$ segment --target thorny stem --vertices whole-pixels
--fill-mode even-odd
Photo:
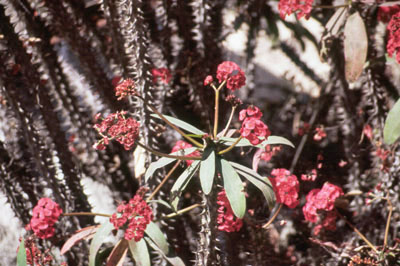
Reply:
[[[189,211],[201,206],[202,205],[198,203],[196,204],[195,204],[180,210],[174,213],[172,213],[168,215],[162,217],[159,219],[167,219],[175,217]]]
[[[275,220],[281,209],[283,205],[282,203],[281,203],[278,208],[277,210],[268,222],[261,227],[264,229],[268,228],[269,225]]]
[[[185,138],[198,147],[202,148],[205,146],[191,137],[186,134],[181,130],[173,124],[158,111],[154,106],[147,102],[144,98],[139,95],[135,95],[139,98],[155,113],[166,123]]]
[[[384,238],[383,251],[384,251],[387,245],[388,233],[389,232],[391,216],[392,216],[393,206],[389,198],[387,198],[389,197],[385,198],[389,206],[389,212],[386,225]]]
[[[229,118],[225,128],[224,129],[222,133],[222,137],[225,137],[226,134],[233,118],[234,113],[236,109],[236,106],[232,106],[232,110]]]
[[[163,157],[175,159],[182,160],[201,160],[201,157],[197,156],[190,157],[188,156],[182,156],[167,154],[154,150],[139,142],[136,142],[137,144],[146,150],[156,155]]]
[[[99,213],[83,212],[74,212],[70,213],[63,213],[60,215],[65,216],[99,216],[106,217],[110,217],[113,215]]]
[[[340,217],[341,218],[345,221],[347,225],[353,229],[364,241],[369,247],[377,253],[378,253],[378,251],[374,245],[361,233],[358,229],[349,222],[347,220],[344,216],[339,213],[340,212],[336,210],[336,212]]]
[[[228,152],[234,148],[239,142],[242,138],[242,136],[240,136],[232,145],[227,148],[223,150],[218,152],[218,155],[221,155]]]
[[[179,165],[181,161],[182,160],[178,160],[171,170],[169,171],[162,181],[152,193],[146,200],[146,201],[150,201],[156,194],[161,188],[169,178]]]

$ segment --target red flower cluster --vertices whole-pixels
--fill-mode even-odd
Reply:
[[[234,214],[226,194],[225,190],[223,190],[218,193],[217,200],[217,204],[220,205],[217,212],[218,212],[217,220],[218,228],[221,231],[232,232],[239,231],[241,228],[243,224],[242,219],[237,218]]]
[[[307,20],[310,16],[310,14],[312,9],[312,5],[314,1],[315,0],[280,0],[278,7],[280,13],[280,17],[285,20],[286,15],[290,15],[293,13],[298,11],[297,15],[296,13],[298,19],[300,19],[304,16]]]
[[[117,85],[115,89],[116,93],[116,96],[120,96],[118,98],[118,100],[120,100],[129,95],[136,95],[137,93],[136,89],[135,91],[135,86],[134,81],[130,79],[127,79]]]
[[[384,23],[388,23],[393,15],[398,12],[400,11],[400,5],[395,5],[393,6],[380,6],[378,10],[378,14],[377,17],[378,21],[380,21]]]
[[[140,195],[136,195],[126,204],[120,204],[117,208],[117,213],[114,213],[110,219],[110,222],[114,225],[115,229],[118,229],[126,224],[127,224],[127,228],[125,232],[124,238],[129,241],[129,240],[133,239],[137,242],[141,240],[144,236],[144,232],[147,226],[153,218],[153,214],[151,209],[143,199]]]
[[[36,245],[35,240],[33,236],[30,236],[24,240],[24,244],[26,253],[26,257],[27,265],[33,266],[36,265],[52,265],[52,263],[53,257],[49,254],[48,254],[50,250],[46,250],[43,254]],[[19,249],[18,247],[17,251],[17,253]]]
[[[392,16],[390,21],[387,27],[389,34],[387,46],[387,51],[390,57],[392,57],[395,52],[396,54],[396,59],[399,64],[400,62],[400,11]]]
[[[227,82],[227,88],[233,91],[238,89],[245,85],[246,79],[246,78],[244,73],[237,64],[231,61],[225,61],[218,65],[217,72],[217,76],[216,76],[220,83],[226,80]],[[206,77],[206,79],[204,82],[205,84],[207,79],[208,83],[209,81],[209,77]]]
[[[154,68],[151,70],[153,77],[153,83],[156,83],[160,78],[163,83],[168,84],[170,81],[172,76],[170,72],[167,68]]]
[[[314,189],[310,191],[306,197],[306,203],[303,207],[303,212],[306,220],[316,224],[319,220],[318,211],[323,211],[327,212],[325,218],[320,225],[315,228],[314,234],[318,234],[322,228],[329,230],[336,230],[336,214],[333,210],[335,201],[336,199],[344,194],[341,188],[335,185],[326,182],[321,189]]]
[[[50,199],[48,198],[41,198],[33,209],[32,217],[30,223],[27,227],[27,229],[32,229],[35,235],[41,239],[45,239],[49,238],[53,236],[55,232],[54,224],[57,222],[59,217],[63,212],[59,205]]]
[[[261,152],[260,159],[266,161],[270,161],[272,157],[276,154],[281,150],[281,146],[280,145],[271,147],[271,145],[267,145],[266,144],[265,149],[262,153]]]
[[[191,144],[181,140],[180,140],[176,142],[176,143],[172,149],[171,153],[173,153],[181,150],[186,149],[193,147]],[[200,152],[197,150],[185,156],[190,157],[194,157],[201,156]],[[193,162],[193,160],[186,160],[187,166],[190,166]]]
[[[140,124],[136,120],[132,118],[125,118],[126,111],[122,111],[115,113],[110,114],[99,124],[95,124],[94,127],[103,137],[99,142],[94,145],[94,148],[100,150],[104,150],[106,145],[108,145],[110,140],[115,139],[121,144],[125,146],[123,147],[127,150],[131,149],[139,135],[139,128]],[[99,114],[95,116],[98,118]]]
[[[240,111],[239,116],[239,120],[242,121],[242,126],[240,130],[241,136],[249,140],[251,144],[256,145],[260,143],[263,139],[267,139],[271,134],[268,128],[268,126],[263,123],[260,119],[262,114],[258,107],[250,106],[246,109]]]
[[[203,81],[204,86],[206,86],[212,83],[213,81],[213,77],[210,75],[209,75],[204,79],[204,83]]]
[[[295,175],[291,175],[290,171],[286,169],[280,168],[282,169],[276,169],[272,170],[271,175],[275,176],[275,178],[269,178],[272,184],[276,199],[277,203],[282,203],[286,205],[290,208],[295,208],[299,203],[298,197],[299,187],[299,183],[297,178]]]
[[[316,132],[313,138],[316,141],[320,141],[326,137],[327,136],[325,131],[323,127],[322,126],[315,128],[315,132]]]

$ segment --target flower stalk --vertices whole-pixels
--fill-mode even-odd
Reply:
[[[277,210],[268,222],[261,227],[264,229],[268,228],[270,224],[274,221],[282,208],[283,204],[281,203],[278,208]]]
[[[73,212],[71,213],[62,213],[61,216],[99,216],[106,217],[110,217],[113,215],[99,213],[83,212]]]
[[[182,160],[178,160],[173,167],[167,174],[162,181],[153,192],[146,200],[147,202],[151,200],[161,188],[166,182],[179,165],[181,161]]]

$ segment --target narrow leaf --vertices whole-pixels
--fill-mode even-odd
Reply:
[[[326,24],[325,27],[326,31],[327,31],[332,35],[337,35],[345,20],[347,12],[349,9],[346,7],[339,7],[335,12],[330,18]]]
[[[127,254],[128,248],[128,241],[125,239],[121,239],[114,247],[107,259],[107,263],[106,266],[122,266],[124,261]]]
[[[136,266],[151,266],[149,253],[147,245],[144,239],[142,238],[139,242],[135,242],[133,239],[129,241],[129,249],[134,260],[135,260]]]
[[[176,159],[163,157],[158,160],[154,162],[151,163],[148,168],[145,175],[145,182],[147,183],[149,178],[153,175],[156,170],[165,166],[175,161],[176,161]],[[195,151],[198,148],[193,147],[191,148],[185,149],[177,151],[178,152],[171,153],[171,155],[178,155],[182,156],[187,155]]]
[[[243,184],[238,174],[228,161],[221,159],[220,162],[221,162],[220,166],[221,174],[223,178],[224,188],[226,192],[227,197],[231,205],[233,211],[235,215],[239,218],[243,218],[246,210],[246,201]]]
[[[358,79],[362,72],[367,57],[368,43],[368,39],[366,30],[365,25],[359,13],[355,11],[355,13],[348,17],[345,25],[344,34],[345,37],[344,42],[345,66],[345,74],[346,80],[350,83],[354,82]]]
[[[292,142],[283,137],[277,136],[269,136],[266,140],[261,143],[257,145],[255,145],[251,144],[248,140],[244,138],[240,140],[238,144],[236,144],[237,147],[250,146],[254,147],[263,148],[267,145],[276,144],[281,144],[290,146],[293,148],[295,147]],[[237,139],[238,138],[233,138],[224,137],[220,138],[222,144],[229,146],[233,144]]]
[[[21,242],[18,249],[17,258],[17,266],[26,266],[27,264],[27,256],[26,252],[24,239],[22,238]]]
[[[203,192],[207,195],[209,194],[212,188],[213,183],[215,174],[215,152],[213,148],[209,147],[207,147],[204,152],[202,156],[202,160],[200,164],[200,181]]]
[[[100,227],[100,225],[96,225],[92,226],[86,227],[76,231],[64,244],[61,249],[60,254],[63,255],[68,251],[70,250],[72,246],[73,246],[77,243],[83,239],[87,240],[94,236],[94,235]]]
[[[181,120],[167,115],[163,115],[167,120],[176,126],[185,130],[196,135],[202,135],[206,134],[206,133],[199,129],[195,127],[188,123]],[[161,119],[157,114],[152,114],[153,117]]]
[[[176,212],[179,200],[181,193],[186,187],[195,173],[197,172],[200,161],[194,161],[190,166],[185,169],[174,184],[171,190],[171,194],[170,198],[172,207]]]
[[[151,222],[147,225],[145,232],[150,239],[157,245],[164,254],[168,254],[168,244],[163,233],[160,229],[155,223]]]
[[[97,231],[91,242],[89,254],[89,266],[95,266],[95,261],[97,253],[100,247],[105,239],[110,233],[114,228],[114,226],[107,220],[106,222],[102,224],[100,228]]]
[[[229,163],[237,170],[237,171],[240,175],[244,177],[255,186],[262,192],[265,198],[270,209],[274,208],[275,202],[275,198],[273,189],[272,185],[267,177],[263,177],[253,170],[240,164],[232,162]]]
[[[157,245],[150,239],[146,237],[145,238],[145,239],[149,245],[150,246],[156,251],[158,251],[162,257],[164,257],[171,265],[176,266],[185,266],[184,262],[178,257],[167,257]]]
[[[398,99],[394,106],[392,108],[389,112],[385,122],[384,131],[384,142],[389,145],[393,144],[399,137],[400,135],[400,118],[399,120],[400,112],[400,99]]]

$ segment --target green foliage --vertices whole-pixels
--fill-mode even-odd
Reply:
[[[267,145],[271,145],[274,144],[278,145],[281,144],[289,146],[293,148],[295,147],[293,143],[285,138],[280,136],[269,136],[267,139],[260,143],[261,144],[255,145],[251,144],[248,140],[244,138],[239,141],[235,146],[240,147],[252,147],[263,148]],[[231,145],[237,140],[237,138],[223,137],[221,137],[219,142],[224,145],[230,146]]]
[[[203,192],[207,195],[211,192],[213,183],[214,182],[216,158],[215,154],[215,150],[211,147],[206,147],[206,148],[202,156],[202,159],[200,165],[200,181]]]
[[[145,232],[148,237],[157,245],[164,254],[168,254],[169,251],[168,244],[165,237],[163,233],[160,229],[155,223],[151,222],[147,225]]]
[[[201,136],[206,134],[206,133],[199,129],[186,122],[181,120],[177,118],[172,117],[167,115],[163,115],[167,120],[178,127],[183,129],[187,131],[196,135],[200,135]],[[153,114],[150,116],[160,119],[160,118],[157,114]]]
[[[21,242],[18,249],[17,258],[17,266],[26,266],[27,264],[27,256],[26,252],[24,239],[21,239]]]
[[[147,245],[145,239],[141,239],[138,243],[133,239],[129,241],[129,249],[134,260],[137,266],[149,266],[151,265],[149,253]]]
[[[400,100],[399,98],[393,107],[388,114],[385,123],[384,130],[383,135],[384,133],[384,142],[389,145],[393,144],[399,137],[400,135],[400,118],[399,120],[400,114]]]
[[[114,228],[114,227],[107,219],[107,221],[103,223],[99,229],[98,229],[91,242],[89,253],[89,266],[96,266],[96,257],[97,253],[104,241],[108,236]]]

